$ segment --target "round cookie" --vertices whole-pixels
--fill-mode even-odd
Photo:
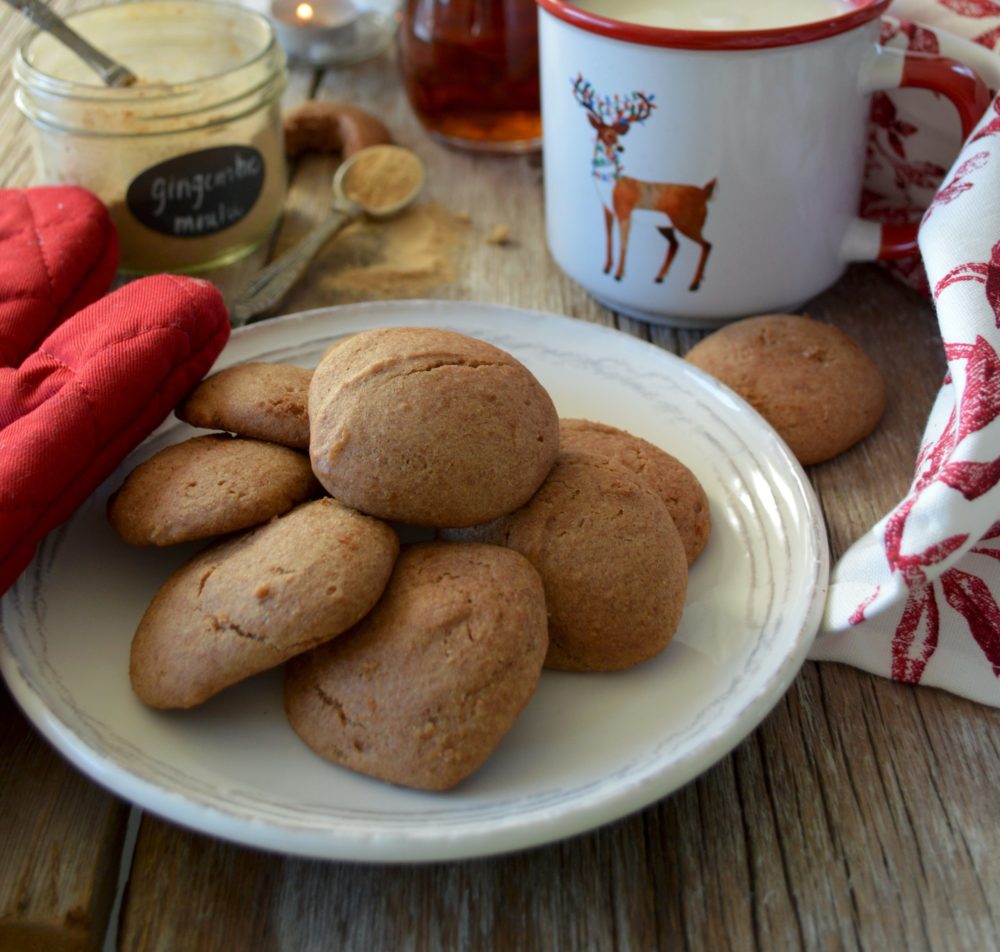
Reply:
[[[134,469],[108,503],[108,519],[121,538],[132,544],[162,546],[230,533],[258,525],[323,492],[313,476],[308,458],[300,452],[274,444],[215,433],[168,446]]]
[[[691,470],[673,456],[651,443],[626,431],[604,424],[581,419],[561,419],[560,424],[560,445],[563,450],[587,452],[610,460],[625,467],[662,498],[681,537],[688,565],[693,564],[706,545],[711,531],[711,514],[708,500],[703,488]]]
[[[290,724],[308,746],[332,762],[393,783],[429,790],[448,790],[475,771],[494,750],[536,690],[547,645],[545,600],[539,574],[516,552],[492,546],[431,541],[404,548],[381,602],[352,632],[291,661],[286,670],[285,705]]]
[[[630,667],[657,655],[670,641],[680,621],[687,587],[687,562],[681,538],[660,497],[621,466],[591,454],[562,451],[548,478],[524,508],[485,525],[446,533],[448,538],[462,538],[507,546],[523,554],[541,574],[549,615],[549,646],[545,667],[576,671],[612,671]]]
[[[716,377],[750,403],[779,433],[803,465],[818,463],[838,455],[869,434],[877,424],[885,408],[885,384],[876,365],[851,338],[833,326],[797,315],[765,315],[734,322],[706,337],[688,352],[685,359]]]
[[[513,356],[485,342],[450,331],[416,327],[396,327],[359,333],[328,348],[314,374],[309,393],[310,449],[314,472],[329,493],[358,509],[386,519],[423,526],[466,526],[493,519],[525,503],[545,478],[558,452],[558,417],[552,400],[534,376]]]
[[[257,529],[210,547],[176,571],[153,598],[136,631],[131,647],[130,674],[133,689],[142,701],[155,708],[187,708],[200,703],[231,684],[276,665],[345,631],[363,617],[378,600],[391,574],[400,543],[390,526],[326,498],[305,504]]]
[[[205,378],[178,407],[175,412],[178,418],[196,427],[221,430],[304,450],[309,444],[308,391],[313,371],[287,364],[247,363],[224,369]]]

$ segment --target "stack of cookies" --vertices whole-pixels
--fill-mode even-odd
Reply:
[[[405,326],[359,333],[330,347],[314,372],[286,365],[244,364],[208,377],[176,411],[191,425],[221,431],[169,447],[136,468],[109,502],[109,521],[124,540],[137,545],[165,545],[197,539],[217,540],[172,575],[152,600],[133,638],[130,667],[132,688],[144,703],[162,709],[191,707],[252,674],[285,663],[285,709],[293,729],[314,751],[337,764],[393,783],[430,790],[450,789],[478,768],[499,743],[537,689],[543,667],[582,672],[615,671],[647,661],[669,644],[683,611],[688,571],[711,532],[708,500],[692,472],[663,450],[613,427],[581,420],[560,420],[549,394],[522,363],[493,345],[454,332]],[[420,526],[432,540],[400,545],[400,530]]]

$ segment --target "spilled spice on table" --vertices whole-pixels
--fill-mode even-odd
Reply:
[[[471,232],[470,224],[436,203],[419,204],[391,219],[381,222],[367,220],[354,223],[329,243],[313,263],[306,281],[310,297],[324,304],[372,300],[415,297],[455,281],[457,273],[456,259],[461,245],[468,240]]]

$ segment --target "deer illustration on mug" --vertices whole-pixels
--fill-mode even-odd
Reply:
[[[702,235],[708,212],[707,205],[716,187],[715,177],[702,186],[644,181],[625,175],[622,160],[624,149],[620,141],[634,124],[642,125],[655,107],[654,96],[639,92],[598,99],[591,84],[579,73],[573,83],[574,97],[587,112],[588,120],[596,133],[591,171],[604,209],[606,244],[605,274],[610,273],[613,262],[613,225],[617,221],[619,238],[619,255],[614,277],[618,281],[623,277],[633,211],[638,209],[659,212],[666,216],[670,224],[656,227],[668,242],[667,253],[654,281],[662,283],[680,246],[674,230],[700,246],[700,258],[689,290],[699,289],[712,245]]]

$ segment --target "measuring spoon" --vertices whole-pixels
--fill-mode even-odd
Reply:
[[[330,215],[306,234],[300,241],[264,268],[244,290],[230,309],[232,326],[240,326],[276,306],[305,271],[315,256],[331,237],[363,214],[375,219],[388,218],[409,206],[419,193],[424,183],[424,169],[421,160],[410,150],[394,145],[383,144],[363,148],[342,163],[333,178],[334,203]]]

